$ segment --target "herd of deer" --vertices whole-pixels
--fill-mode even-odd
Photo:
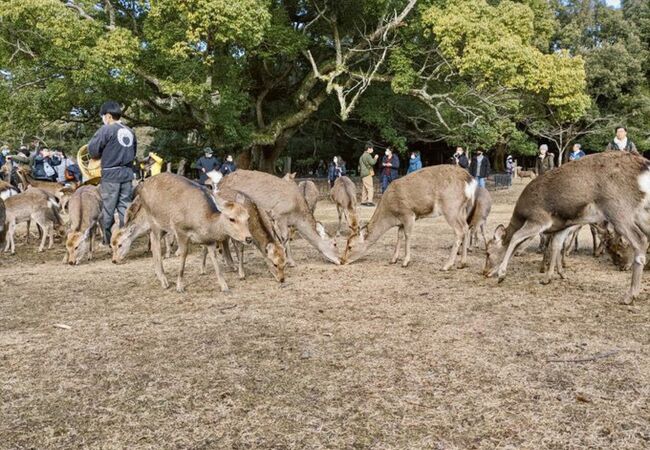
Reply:
[[[542,282],[549,283],[554,272],[564,277],[565,256],[576,246],[577,232],[583,225],[591,225],[594,238],[594,254],[599,255],[606,247],[619,267],[632,270],[632,284],[622,302],[629,303],[639,295],[650,230],[650,163],[640,156],[621,152],[592,155],[564,165],[532,180],[524,189],[517,202],[509,225],[498,225],[490,241],[485,238],[485,227],[492,201],[488,191],[479,187],[468,172],[456,166],[444,165],[424,168],[394,181],[385,192],[368,223],[362,226],[358,220],[356,186],[347,176],[337,179],[329,194],[338,211],[337,237],[344,218],[350,231],[342,257],[335,241],[313,215],[320,192],[312,181],[295,183],[291,174],[281,178],[255,171],[239,170],[225,177],[211,173],[212,190],[178,175],[165,173],[149,178],[136,187],[134,199],[127,211],[123,227],[113,230],[111,245],[113,263],[123,263],[135,239],[148,234],[156,275],[163,288],[170,286],[163,267],[162,242],[166,242],[166,257],[170,256],[174,242],[181,261],[175,288],[181,293],[185,289],[183,279],[189,243],[203,246],[201,272],[205,273],[206,257],[210,256],[221,291],[228,290],[217,252],[221,252],[224,262],[244,278],[244,244],[255,244],[277,281],[284,282],[286,266],[295,266],[290,247],[292,232],[297,232],[333,264],[349,264],[364,256],[372,244],[390,229],[397,227],[397,239],[390,263],[399,261],[402,235],[405,247],[402,264],[405,268],[410,262],[414,222],[421,218],[443,216],[454,231],[455,239],[443,270],[452,269],[460,253],[459,268],[465,267],[469,245],[477,246],[479,232],[485,244],[486,258],[483,275],[503,280],[512,256],[534,237],[539,236],[545,247],[542,269],[546,274]],[[35,221],[42,235],[39,251],[43,251],[48,237],[51,249],[55,230],[63,230],[62,210],[68,211],[65,263],[76,264],[92,257],[94,236],[100,232],[102,206],[98,188],[92,185],[67,190],[57,183],[37,182],[23,174],[21,192],[5,182],[0,182],[0,244],[6,240],[5,251],[15,252],[14,237],[17,223],[28,222]],[[236,269],[230,251],[230,243],[236,251],[238,263]]]

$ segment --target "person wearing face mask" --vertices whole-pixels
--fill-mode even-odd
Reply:
[[[607,145],[606,151],[623,151],[637,154],[639,153],[635,145],[627,136],[627,131],[626,127],[622,126],[618,126],[615,130],[616,137]]]
[[[390,148],[386,148],[385,155],[382,160],[381,183],[382,189],[382,193],[385,192],[388,187],[393,180],[397,179],[398,175],[399,162],[399,158],[394,154]]]
[[[217,158],[213,156],[213,150],[209,147],[204,147],[204,156],[198,159],[196,166],[200,171],[200,175],[199,182],[204,185],[208,178],[207,173],[214,170],[218,171],[221,166],[221,161]]]
[[[453,163],[459,166],[464,169],[468,169],[469,165],[469,162],[464,150],[462,147],[458,146],[452,158],[453,158]]]
[[[47,148],[39,149],[33,159],[32,176],[36,179],[46,181],[57,181],[57,172],[55,167],[61,165],[61,160],[56,152],[51,151]]]
[[[539,176],[554,168],[554,157],[553,153],[548,152],[548,147],[545,143],[539,146],[539,155],[536,161],[535,167],[536,175]]]
[[[489,160],[484,154],[483,149],[479,147],[476,151],[476,155],[473,157],[469,167],[469,171],[472,176],[477,180],[478,186],[485,188],[487,178],[490,174],[491,168]]]
[[[234,162],[233,156],[229,153],[226,158],[226,160],[223,164],[220,169],[221,172],[224,176],[237,170],[236,164]]]
[[[573,161],[578,160],[587,155],[581,150],[581,144],[577,143],[576,142],[573,146],[571,153],[569,155],[569,161]]]
[[[116,101],[107,101],[100,107],[100,116],[104,125],[95,134],[88,144],[88,152],[92,159],[101,159],[101,172],[100,193],[102,200],[102,223],[104,231],[104,244],[109,245],[111,238],[111,229],[114,223],[114,213],[118,213],[120,227],[124,225],[124,217],[132,196],[133,164],[137,150],[137,140],[133,130],[121,123],[122,109]]]
[[[407,174],[411,173],[422,168],[422,164],[420,154],[419,152],[411,152],[410,154],[409,165],[407,172]]]
[[[330,188],[332,188],[336,180],[340,177],[346,174],[345,163],[340,156],[334,156],[332,161],[330,163],[328,169],[328,180]]]

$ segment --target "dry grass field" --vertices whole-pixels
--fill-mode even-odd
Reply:
[[[276,284],[257,252],[248,249],[247,279],[240,281],[232,271],[226,275],[232,292],[224,296],[216,286],[214,273],[200,277],[198,247],[188,259],[187,294],[161,289],[153,274],[152,263],[141,242],[124,265],[112,266],[107,250],[100,251],[95,261],[74,268],[62,265],[63,245],[42,254],[21,242],[14,257],[0,254],[0,448],[187,449],[421,449],[650,448],[650,277],[646,276],[642,298],[630,307],[617,304],[630,281],[630,272],[617,272],[606,258],[592,259],[587,230],[581,237],[581,252],[569,258],[569,279],[542,286],[538,266],[541,257],[532,250],[515,259],[503,284],[482,277],[483,253],[470,253],[468,269],[440,272],[452,240],[452,231],[441,218],[417,222],[412,265],[406,269],[388,264],[396,232],[391,230],[363,259],[347,267],[329,264],[301,238],[293,243],[298,268],[289,270],[286,284]],[[490,233],[498,223],[507,222],[523,185],[518,184],[510,191],[493,192],[495,203],[488,225]],[[332,231],[335,227],[335,208],[321,200],[315,214]],[[176,275],[177,259],[164,261],[171,281]],[[369,219],[372,209],[361,208],[362,219]]]

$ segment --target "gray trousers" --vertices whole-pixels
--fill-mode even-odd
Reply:
[[[111,229],[114,223],[114,216],[116,209],[119,217],[119,223],[120,227],[124,225],[124,219],[126,211],[132,198],[132,181],[119,183],[117,182],[106,182],[102,181],[100,185],[100,192],[103,206],[102,217],[102,222],[104,234],[104,243],[109,245],[111,238]]]

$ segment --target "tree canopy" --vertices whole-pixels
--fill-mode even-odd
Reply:
[[[98,108],[106,98],[122,102],[129,125],[151,129],[154,146],[170,159],[192,156],[204,145],[239,155],[240,164],[273,172],[277,158],[287,154],[305,162],[340,154],[351,157],[359,154],[362,141],[370,140],[403,151],[428,145],[460,145],[495,149],[500,159],[504,151],[529,154],[540,140],[551,143],[561,153],[578,138],[591,150],[603,149],[616,123],[625,123],[640,150],[650,149],[648,128],[650,117],[650,5],[645,0],[623,0],[621,9],[612,9],[599,0],[349,0],[185,0],[0,0],[0,141],[12,143],[37,138],[72,147],[82,144],[99,124]]]

